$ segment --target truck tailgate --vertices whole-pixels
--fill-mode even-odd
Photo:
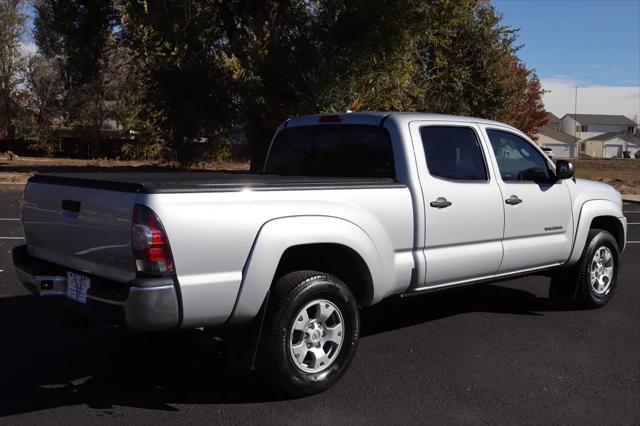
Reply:
[[[22,209],[22,218],[26,241],[31,255],[72,269],[123,282],[129,281],[135,278],[136,272],[131,245],[131,223],[136,197],[136,193],[48,182],[40,180],[36,182],[29,182],[25,191]]]

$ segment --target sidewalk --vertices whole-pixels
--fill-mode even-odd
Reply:
[[[622,194],[623,201],[627,202],[640,203],[640,195],[624,194]]]

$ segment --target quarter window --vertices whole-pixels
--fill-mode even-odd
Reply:
[[[507,182],[516,181],[531,181],[536,182],[549,181],[551,174],[546,160],[540,152],[524,139],[511,133],[494,130],[487,130],[488,135],[497,161],[501,176],[503,181]]]
[[[478,139],[474,130],[467,127],[441,126],[426,126],[421,128],[421,136],[429,172],[433,176],[447,179],[465,181],[486,181],[488,177],[486,167]]]

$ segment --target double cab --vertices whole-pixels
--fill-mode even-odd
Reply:
[[[28,180],[23,199],[21,216],[27,244],[14,249],[14,262],[20,281],[37,295],[54,299],[81,313],[123,324],[132,330],[154,332],[207,327],[238,336],[250,328],[255,365],[279,387],[293,396],[326,390],[341,377],[355,354],[360,328],[359,310],[392,296],[404,297],[527,274],[550,275],[550,297],[584,308],[604,306],[614,293],[621,252],[625,248],[626,226],[620,194],[609,185],[575,178],[571,162],[551,159],[521,131],[502,123],[475,118],[415,113],[340,113],[308,116],[287,120],[276,130],[261,173],[216,172],[52,174],[37,175]]]

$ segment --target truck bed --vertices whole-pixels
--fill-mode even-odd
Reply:
[[[314,189],[338,189],[387,187],[391,186],[404,187],[393,179],[387,178],[365,178],[302,176],[287,176],[240,172],[206,171],[190,171],[186,172],[112,172],[63,174],[65,173],[38,174],[31,178],[30,182],[73,186],[125,192],[146,193],[218,192],[240,191],[248,189],[259,191]]]

